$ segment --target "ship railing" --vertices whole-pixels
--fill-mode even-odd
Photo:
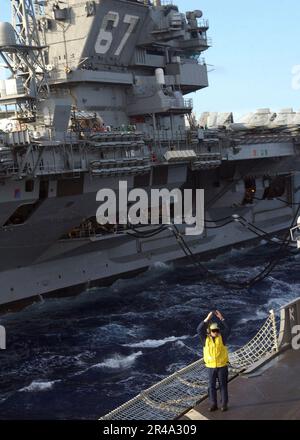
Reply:
[[[107,168],[108,171],[113,171],[117,169],[121,171],[127,169],[129,172],[132,168],[133,172],[137,167],[137,171],[141,168],[140,172],[145,169],[149,166],[150,161],[150,157],[138,157],[134,158],[120,159],[115,161],[111,160],[102,160],[100,159],[88,165],[88,162],[80,163],[74,163],[69,166],[49,165],[48,164],[44,165],[41,164],[33,169],[31,166],[27,166],[22,173],[22,175],[29,175],[34,174],[35,176],[44,175],[78,175],[83,172],[87,172],[91,170],[103,168]],[[11,168],[6,172],[8,173],[13,172]],[[19,172],[19,169],[15,169],[16,172]]]
[[[0,164],[0,176],[3,177],[7,177],[17,175],[19,171],[19,167],[15,166],[16,165],[11,165],[5,164],[1,163],[3,164]]]
[[[97,236],[97,234],[96,229],[92,228],[91,229],[87,228],[84,229],[80,228],[76,229],[75,227],[75,229],[65,236],[63,239],[69,240],[80,239],[84,239],[93,238]]]
[[[189,408],[194,407],[207,396],[207,373],[203,358],[200,360],[177,372],[143,392],[133,399],[101,418],[101,420],[168,420],[177,418]],[[253,339],[243,347],[230,354],[230,366],[229,371],[230,379],[232,379],[240,373],[251,367],[257,362],[262,360],[279,352],[279,320],[274,311],[271,311],[266,321]]]
[[[207,19],[198,19],[198,28],[201,29],[207,29],[205,30],[209,29],[209,20]]]
[[[184,99],[184,107],[187,108],[193,108],[193,99]]]
[[[78,166],[77,167],[74,163],[74,166],[69,167],[50,165],[41,165],[36,168],[34,172],[35,175],[53,175],[70,174],[74,175],[79,174],[79,173],[88,171],[88,169],[86,165],[78,164]],[[27,171],[29,175],[32,171],[33,170],[29,169]]]
[[[165,131],[156,131],[151,135],[150,135],[145,139],[148,144],[154,147],[156,155],[161,156],[154,159],[163,159],[164,153],[160,152],[160,149],[179,150],[190,149],[191,146],[186,133],[179,132],[175,134],[173,134],[171,138]]]
[[[163,109],[167,109],[174,110],[178,109],[179,110],[183,109],[189,110],[193,108],[193,99],[188,99],[172,97],[166,97],[161,100]]]
[[[261,132],[261,133],[253,131],[245,132],[239,132],[231,134],[232,139],[241,144],[248,144],[273,143],[279,143],[288,142],[292,141],[296,139],[294,132],[277,132],[273,129],[269,127],[268,132]]]
[[[164,157],[165,149],[173,150],[175,151],[188,149],[189,150],[193,149],[198,148],[198,138],[197,133],[189,130],[181,131],[176,132],[171,135],[169,131],[163,130],[156,130],[146,136],[145,137],[145,141],[148,145],[153,147],[159,156],[161,152],[161,160]],[[163,152],[159,151],[162,150]]]
[[[161,141],[170,142],[170,143],[175,142],[175,143],[179,141],[184,142],[188,141],[187,140],[187,132],[179,131],[181,132],[178,131],[174,133],[170,136],[168,131],[166,130],[154,130],[152,135],[148,134],[144,137],[146,141],[153,140],[153,138],[160,139]]]
[[[72,168],[53,166],[49,165],[41,166],[41,165],[34,169],[28,164],[21,172],[19,167],[14,165],[13,166],[2,164],[0,162],[0,175],[4,177],[7,176],[19,175],[19,177],[24,176],[33,175],[37,176],[42,175],[53,175],[72,174],[72,176],[77,175],[82,172],[88,171],[87,166],[80,166]]]
[[[195,64],[195,60],[199,65],[205,66],[203,65],[206,65],[206,59],[204,57],[200,56],[197,53],[189,58],[181,58],[181,62],[184,64]]]
[[[205,66],[206,66],[206,59],[204,57],[200,56],[195,56],[194,61],[196,60],[198,64],[198,65]]]
[[[64,240],[88,239],[97,239],[105,236],[127,235],[127,229],[128,229],[126,225],[119,225],[101,226],[100,224],[98,228],[90,227],[92,228],[76,228],[61,239]]]
[[[207,46],[211,47],[213,45],[213,41],[211,37],[206,37],[208,36],[200,38],[200,40],[203,40]]]
[[[172,5],[174,4],[173,0],[154,0],[154,2],[158,5],[159,2],[161,5],[162,6],[167,6]]]

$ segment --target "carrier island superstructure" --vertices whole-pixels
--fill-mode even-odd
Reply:
[[[6,73],[0,83],[1,126],[0,145],[0,305],[17,305],[48,294],[71,291],[106,282],[144,270],[154,263],[176,261],[184,255],[170,231],[152,237],[138,238],[130,236],[124,228],[99,226],[96,221],[96,194],[102,187],[118,190],[119,180],[127,180],[129,188],[203,188],[205,192],[206,229],[201,236],[186,237],[187,242],[195,254],[205,254],[257,238],[244,222],[236,221],[240,217],[272,235],[290,227],[300,196],[299,160],[300,116],[289,108],[278,114],[264,109],[251,116],[242,124],[235,124],[231,114],[204,114],[199,122],[193,116],[191,94],[208,86],[207,65],[201,56],[212,45],[208,36],[209,24],[200,10],[181,13],[176,5],[162,1],[104,0],[87,1],[79,0],[52,1],[11,0],[12,23],[0,22],[0,45],[1,65]],[[235,221],[223,223],[222,219],[234,216]]]

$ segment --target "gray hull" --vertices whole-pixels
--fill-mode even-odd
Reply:
[[[110,283],[120,277],[127,276],[134,276],[135,273],[159,262],[165,263],[180,260],[185,257],[173,234],[168,230],[151,239],[136,239],[124,234],[74,239],[71,244],[68,240],[62,240],[59,244],[54,244],[44,257],[44,261],[25,267],[2,271],[0,276],[1,282],[1,288],[0,305],[8,305],[8,309],[13,306],[21,305],[24,301],[30,301],[38,300],[38,297],[56,294],[65,294],[81,292],[94,285]],[[202,255],[204,259],[208,254],[221,252],[226,248],[239,245],[259,238],[239,223],[233,223],[218,230],[210,230],[200,237],[185,237],[194,254]],[[256,215],[260,220],[255,225],[272,235],[290,228],[293,212],[292,208],[285,207],[281,207],[271,210],[259,211]],[[252,209],[243,209],[242,215],[252,222],[255,215]],[[10,307],[8,303],[13,303]]]

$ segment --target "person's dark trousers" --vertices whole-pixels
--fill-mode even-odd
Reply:
[[[214,369],[212,368],[208,368],[209,380],[209,396],[210,402],[212,406],[217,406],[217,381],[218,379],[221,395],[221,402],[223,407],[228,406],[228,367],[224,367],[222,368],[218,368]]]

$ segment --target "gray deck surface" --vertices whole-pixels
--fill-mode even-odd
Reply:
[[[223,414],[220,410],[215,413],[209,413],[208,409],[209,403],[207,399],[185,416],[184,419],[199,420],[290,420],[300,420],[300,350],[296,351],[290,350],[285,352],[266,366],[257,371],[252,376],[239,377],[235,379],[229,384],[230,400],[229,412]]]

